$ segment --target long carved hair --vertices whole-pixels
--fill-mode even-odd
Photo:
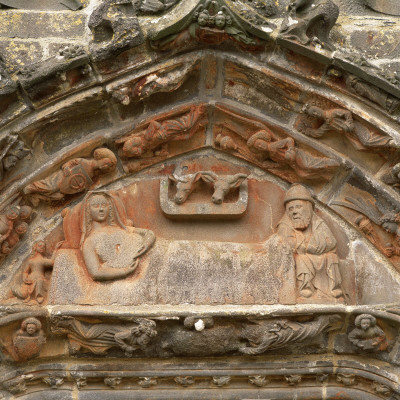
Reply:
[[[118,226],[122,229],[127,230],[127,228],[121,216],[120,211],[122,205],[118,206],[117,201],[111,194],[105,191],[90,191],[85,197],[83,201],[82,209],[83,215],[81,219],[81,236],[80,247],[82,248],[83,244],[86,239],[90,234],[92,230],[93,222],[92,218],[90,214],[90,199],[94,196],[102,196],[106,198],[108,204],[109,210],[107,221],[108,226]]]

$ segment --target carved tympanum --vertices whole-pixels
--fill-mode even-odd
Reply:
[[[111,150],[104,148],[99,148],[94,151],[94,159],[76,158],[64,163],[60,170],[55,172],[46,178],[29,184],[24,188],[23,193],[27,196],[34,206],[37,206],[41,200],[48,201],[59,201],[64,200],[65,196],[80,193],[90,188],[93,183],[93,179],[96,174],[104,174],[109,173],[115,170],[117,161],[116,157]]]
[[[357,121],[354,120],[350,111],[343,109],[331,109],[326,111],[317,106],[312,106],[307,104],[303,109],[304,113],[316,120],[318,126],[314,128],[305,126],[303,132],[308,136],[319,138],[330,132],[336,132],[344,135],[349,139],[356,149],[360,150],[364,150],[367,148],[382,148],[397,147],[393,139],[389,136],[379,134],[373,132],[365,127]]]
[[[332,315],[323,315],[319,316],[312,321],[302,323],[285,319],[276,319],[261,321],[254,321],[254,324],[245,326],[242,330],[240,337],[248,340],[249,345],[240,347],[239,352],[246,354],[255,355],[260,354],[266,351],[285,347],[287,345],[293,343],[299,343],[307,339],[313,338],[323,332],[327,332],[337,328],[337,324],[342,318],[338,315],[334,314]]]
[[[155,237],[153,231],[133,227],[132,221],[126,218],[126,212],[123,204],[117,197],[108,192],[89,192],[81,204],[80,222],[75,220],[75,214],[66,209],[64,213],[64,232],[66,240],[62,247],[67,249],[76,238],[73,237],[77,227],[69,224],[76,225],[76,221],[80,223],[80,247],[87,270],[93,279],[97,281],[104,281],[124,278],[131,274],[137,267],[141,256],[148,251],[155,241]]]
[[[98,323],[100,324],[93,324],[80,321],[71,317],[54,317],[52,324],[52,329],[55,334],[67,335],[71,353],[75,354],[83,349],[95,354],[105,354],[110,348],[118,348],[122,350],[127,357],[131,357],[135,351],[144,349],[157,334],[155,321],[141,318],[134,320],[135,324],[130,326],[126,326]]]
[[[42,329],[42,324],[37,318],[32,317],[26,319],[22,321],[20,329],[14,333],[12,342],[13,344],[13,349],[15,354],[15,358],[19,361],[24,361],[38,356],[43,346],[46,342],[46,338],[44,333]]]
[[[298,281],[300,298],[309,298],[314,296],[329,299],[336,299],[343,298],[342,280],[339,268],[339,261],[336,251],[337,242],[333,234],[324,221],[314,211],[315,203],[310,191],[302,185],[295,184],[287,191],[284,201],[286,212],[278,226],[278,234],[284,243],[289,246],[292,251],[296,266],[296,276]]]
[[[287,39],[297,41],[304,45],[315,44],[319,44],[329,50],[335,50],[329,39],[329,34],[339,16],[339,7],[331,0],[291,0],[288,7],[288,11],[280,32],[281,37]]]
[[[365,352],[373,352],[382,351],[386,350],[388,345],[385,333],[380,327],[376,325],[376,318],[369,314],[361,314],[356,317],[355,322],[356,327],[348,334],[348,338],[351,343],[360,351]]]

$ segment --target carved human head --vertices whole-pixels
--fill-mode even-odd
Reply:
[[[300,230],[304,230],[310,225],[313,213],[314,205],[315,203],[310,191],[305,187],[298,184],[294,184],[287,192],[285,196],[284,202],[286,210],[288,216],[291,221],[294,228]]]
[[[22,331],[28,332],[27,333],[31,336],[32,336],[39,331],[40,331],[42,326],[40,321],[33,317],[29,317],[31,318],[27,318],[22,322],[21,327]]]
[[[323,118],[323,111],[321,108],[307,104],[303,107],[303,111],[308,115],[315,118]]]
[[[33,250],[43,255],[46,250],[46,245],[44,241],[40,240],[40,241],[35,242],[33,246]]]
[[[365,330],[369,329],[370,327],[374,327],[376,324],[376,318],[373,316],[369,314],[361,314],[356,317],[355,322],[356,327],[360,329]]]
[[[226,18],[225,14],[221,11],[219,11],[215,17],[214,19],[216,27],[221,29],[225,26],[226,22]]]
[[[108,199],[102,194],[96,194],[91,196],[89,200],[89,209],[90,215],[92,220],[98,222],[103,222],[107,220],[110,214],[111,210],[111,205]]]
[[[143,153],[144,144],[143,143],[143,138],[138,136],[139,137],[134,137],[125,143],[123,147],[123,151],[127,153],[132,157],[140,157]]]
[[[18,159],[15,155],[11,155],[6,157],[5,157],[3,161],[3,165],[5,170],[7,171],[11,169],[17,164],[18,160]]]
[[[383,215],[380,219],[380,223],[381,223],[383,228],[388,232],[396,234],[399,228],[398,224],[397,223],[397,214],[393,212],[388,212]]]
[[[204,10],[200,12],[198,16],[197,21],[200,26],[206,26],[209,22],[209,14],[207,10]]]
[[[29,206],[25,205],[20,207],[20,217],[22,220],[26,220],[31,216],[32,212],[32,208]]]
[[[19,214],[19,209],[16,207],[12,206],[7,210],[6,215],[9,220],[14,220],[18,218]]]
[[[20,222],[15,228],[15,230],[18,235],[22,235],[26,233],[28,228],[28,224],[25,222]]]
[[[115,154],[110,150],[106,148],[99,148],[95,150],[94,154],[94,158],[97,162],[97,165],[100,170],[104,172],[110,172],[115,169],[117,162],[117,160]]]

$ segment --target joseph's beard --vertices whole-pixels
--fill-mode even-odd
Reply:
[[[311,221],[311,217],[301,216],[299,216],[295,218],[297,219],[291,219],[292,224],[295,230],[305,230],[309,226]]]

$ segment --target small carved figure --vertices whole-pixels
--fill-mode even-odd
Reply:
[[[83,348],[95,354],[104,354],[110,349],[116,347],[124,351],[126,357],[132,357],[133,352],[137,350],[143,350],[157,334],[155,321],[141,318],[135,320],[135,326],[119,326],[108,324],[93,324],[82,322],[71,317],[61,318],[56,317],[53,321],[52,329],[55,334],[66,334],[70,344],[70,351],[75,354]]]
[[[333,51],[334,47],[329,39],[329,35],[339,16],[339,7],[331,0],[291,0],[288,7],[288,12],[282,25],[280,36],[286,39],[297,41],[304,45],[314,44],[319,44],[329,50]]]
[[[56,375],[54,375],[53,374],[43,378],[43,382],[45,383],[53,389],[58,389],[64,382],[64,378]]]
[[[337,168],[338,164],[336,161],[327,158],[317,157],[310,154],[300,149],[296,148],[294,139],[289,137],[282,139],[278,139],[271,131],[264,129],[253,134],[247,141],[247,145],[251,151],[261,156],[262,160],[271,160],[279,165],[286,165],[292,168],[301,178],[311,178],[316,177],[320,178],[331,174],[332,170]]]
[[[286,212],[278,226],[278,234],[282,239],[292,250],[296,265],[296,274],[299,285],[299,293],[302,298],[309,298],[314,295],[335,299],[343,297],[342,282],[338,264],[339,262],[336,252],[336,240],[331,231],[323,220],[314,213],[315,202],[309,190],[302,185],[294,184],[287,192],[284,201]]]
[[[352,143],[356,149],[361,150],[371,147],[375,148],[384,147],[396,147],[394,140],[391,137],[374,133],[362,125],[358,121],[354,121],[350,111],[343,109],[333,109],[326,111],[317,106],[313,106],[306,104],[303,109],[303,112],[309,116],[315,118],[319,123],[318,128],[312,128],[306,127],[304,133],[308,136],[319,138],[330,132],[336,132],[344,134]]]
[[[102,281],[125,278],[129,275],[137,268],[141,256],[151,248],[155,240],[155,236],[153,232],[146,229],[134,228],[131,221],[128,221],[130,225],[124,224],[123,219],[120,214],[122,205],[118,204],[116,199],[107,192],[90,192],[85,198],[83,202],[83,207],[81,235],[81,249],[84,261],[89,273],[94,280],[98,281]]]
[[[194,378],[191,376],[177,376],[179,377],[175,377],[174,381],[178,384],[184,387],[188,387],[194,384],[195,382]]]
[[[12,287],[12,291],[15,296],[27,302],[41,304],[43,303],[46,297],[49,281],[47,274],[48,271],[52,269],[54,262],[54,256],[50,258],[45,257],[46,249],[46,245],[44,241],[38,241],[33,246],[33,250],[34,254],[29,258],[28,263],[22,274],[22,283],[19,285],[15,285]]]
[[[149,388],[153,386],[156,386],[157,384],[158,383],[156,378],[154,377],[140,377],[138,381],[139,386],[140,386],[144,388]]]
[[[104,379],[104,383],[105,385],[114,389],[121,384],[122,380],[122,378],[120,377],[105,377]]]
[[[293,375],[285,375],[285,380],[287,381],[289,385],[294,386],[298,384],[302,381],[302,376],[300,375],[295,374]]]
[[[214,188],[214,192],[212,196],[212,202],[215,204],[222,204],[227,194],[234,189],[239,187],[248,175],[240,173],[233,175],[223,176],[219,176],[212,172],[208,171],[201,171],[201,178],[206,182],[212,184]]]
[[[116,168],[117,158],[111,150],[104,148],[99,148],[94,151],[94,159],[75,158],[63,164],[60,171],[55,172],[46,178],[29,184],[24,188],[23,193],[28,196],[33,205],[37,206],[41,200],[48,201],[62,201],[68,195],[80,193],[88,189],[93,183],[94,176],[99,173],[104,174],[112,172]]]
[[[214,325],[214,321],[213,317],[197,317],[189,316],[184,319],[184,325],[186,329],[194,329],[197,331],[203,331],[204,329],[208,329],[213,327]]]
[[[380,327],[376,325],[376,318],[369,314],[361,314],[356,317],[355,322],[356,327],[348,334],[348,338],[351,343],[359,350],[367,352],[382,351],[386,350],[388,345],[385,333]]]
[[[46,338],[42,328],[41,322],[37,319],[33,317],[22,320],[21,327],[13,336],[13,347],[16,357],[18,361],[24,361],[38,356],[43,346],[46,342]]]
[[[257,375],[253,376],[249,376],[249,383],[259,387],[263,387],[267,386],[270,382],[270,380],[265,376],[260,375]]]
[[[399,227],[400,218],[398,214],[394,212],[388,212],[380,217],[379,221],[383,228],[388,232],[395,235],[394,243],[386,245],[384,250],[385,254],[389,257],[396,256],[400,256],[400,225]]]
[[[346,386],[351,386],[355,384],[356,384],[356,376],[355,374],[351,374],[339,373],[336,378],[337,382],[341,383]]]
[[[212,383],[217,386],[220,387],[226,386],[230,384],[232,378],[229,376],[214,376],[212,379]]]
[[[26,383],[32,380],[36,377],[32,374],[27,374],[29,375],[21,375],[11,380],[4,382],[3,383],[3,387],[7,390],[12,394],[17,395],[25,392],[27,388],[26,387]]]
[[[370,219],[362,215],[360,215],[355,221],[356,224],[365,235],[370,241],[374,245],[379,248],[380,246],[380,241],[378,235],[377,235]]]
[[[225,150],[232,151],[238,151],[239,148],[235,143],[231,137],[227,136],[223,136],[222,134],[218,134],[215,139],[215,144],[219,147]]]
[[[382,181],[385,183],[398,188],[400,185],[400,163],[397,163],[386,172],[382,177]]]
[[[183,115],[178,118],[160,122],[156,121],[152,121],[144,131],[117,140],[116,144],[124,144],[120,152],[121,156],[129,158],[139,158],[149,151],[153,151],[158,155],[164,156],[168,154],[167,146],[169,141],[173,141],[186,140],[192,137],[200,126],[204,126],[206,122],[205,113],[205,105],[191,107],[190,112]]]
[[[26,233],[28,228],[28,224],[25,222],[19,222],[10,233],[7,239],[2,243],[1,248],[1,252],[4,254],[9,254],[12,250],[17,244],[20,240],[20,237]]]
[[[6,210],[4,214],[0,214],[0,244],[4,243],[8,238],[13,230],[15,221],[16,221],[19,216],[19,210],[17,207],[13,206]]]
[[[345,79],[345,82],[348,89],[357,94],[369,100],[385,109],[388,113],[392,114],[400,105],[400,101],[391,95],[384,91],[369,83],[362,80],[354,75],[348,74]]]
[[[0,142],[0,146],[1,150],[0,155],[0,181],[2,181],[6,172],[10,170],[16,165],[18,161],[24,158],[29,152],[22,141],[18,139],[18,135],[15,134],[4,137]]]
[[[178,176],[179,175],[170,175],[169,178],[171,181],[175,182],[176,186],[176,193],[174,197],[175,203],[179,205],[184,203],[188,198],[193,191],[195,187],[195,183],[202,177],[200,172],[197,173]]]
[[[239,348],[240,352],[245,354],[254,355],[260,354],[266,351],[284,347],[288,344],[295,343],[299,343],[307,339],[313,338],[323,332],[327,332],[336,328],[336,323],[342,319],[338,314],[324,315],[319,316],[310,322],[301,323],[285,319],[275,320],[254,321],[255,324],[245,326],[242,330],[240,337],[249,341],[250,346],[243,346]]]

